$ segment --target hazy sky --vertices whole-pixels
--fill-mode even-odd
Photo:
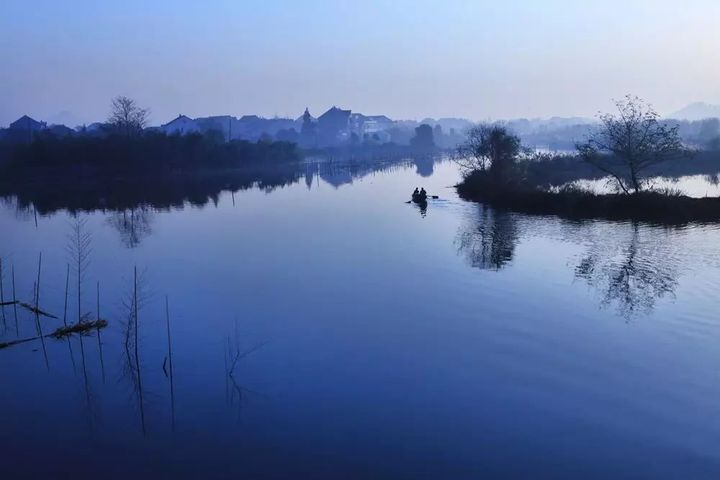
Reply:
[[[609,100],[631,92],[645,98],[664,114],[697,100],[720,104],[720,0],[506,0],[502,1],[416,0],[361,1],[325,0],[123,1],[1,0],[0,5],[0,125],[5,125],[25,112],[39,119],[51,119],[62,111],[71,111],[79,122],[105,119],[110,98],[118,94],[130,95],[152,110],[152,123],[162,123],[181,113],[193,116],[216,114],[300,115],[307,105],[315,115],[334,104],[369,114],[385,113],[395,118],[461,116],[473,119],[589,115],[608,108]]]

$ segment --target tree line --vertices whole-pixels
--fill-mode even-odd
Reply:
[[[30,142],[16,143],[5,143],[0,146],[0,169],[9,177],[26,179],[34,175],[53,175],[59,178],[72,175],[95,176],[126,174],[155,174],[187,170],[228,168],[271,163],[293,162],[300,160],[300,155],[294,143],[279,141],[263,141],[253,142],[238,140],[226,142],[221,133],[212,131],[203,134],[169,135],[157,130],[145,130],[149,110],[139,107],[134,100],[121,96],[112,100],[110,115],[101,135],[76,135],[58,136],[38,132]]]

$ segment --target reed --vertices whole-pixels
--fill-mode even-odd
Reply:
[[[174,374],[173,363],[172,346],[170,325],[169,304],[168,296],[166,295],[165,299],[166,309],[166,317],[167,335],[168,349],[169,371],[170,388],[171,406],[171,418],[172,430],[175,431],[175,407],[174,384]]]
[[[3,286],[4,282],[4,278],[3,263],[2,258],[0,258],[0,308],[3,325],[3,332],[7,331],[7,324],[5,310],[4,290]]]
[[[99,353],[99,357],[101,368],[103,383],[105,383],[105,374],[103,352],[101,334],[101,332],[99,325],[97,329],[97,334]],[[100,309],[100,283],[98,280],[97,285],[97,296],[96,300],[97,310],[97,322],[101,322]],[[106,327],[108,322],[102,320],[105,324]]]
[[[41,281],[42,259],[42,252],[39,253],[36,287],[35,292],[35,316],[37,333],[40,338],[43,350],[44,357],[47,369],[50,370],[48,356],[41,324],[40,321],[40,313],[41,311],[39,307],[40,303],[40,287]]]
[[[15,281],[15,268],[13,263],[12,270],[12,284],[13,304],[14,316],[16,331],[16,336],[19,336],[19,326],[17,312],[17,306],[18,302],[17,301]]]

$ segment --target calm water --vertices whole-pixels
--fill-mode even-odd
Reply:
[[[473,478],[720,478],[720,321],[717,296],[720,285],[720,230],[715,226],[664,227],[599,221],[581,223],[512,214],[461,201],[450,187],[459,177],[452,163],[424,163],[376,171],[338,168],[292,179],[279,186],[224,192],[157,210],[148,205],[124,212],[94,211],[79,214],[92,238],[90,260],[82,286],[82,311],[96,313],[96,285],[100,281],[101,315],[111,323],[102,333],[102,364],[96,335],[44,342],[35,341],[0,350],[0,460],[4,478],[113,477],[310,478],[468,479]],[[40,307],[63,317],[68,237],[75,219],[64,210],[35,214],[12,200],[0,207],[0,254],[3,258],[5,299],[12,296],[10,267],[14,265],[17,296],[30,303],[41,251]],[[135,266],[140,274],[139,343],[140,377],[124,347]],[[173,354],[174,396],[163,369],[168,350],[164,296],[168,295]],[[415,185],[440,196],[425,211],[404,202]],[[34,315],[19,310],[19,338],[35,335]],[[78,318],[76,276],[71,273],[68,318]],[[13,307],[5,307],[5,342],[16,338]],[[62,324],[62,319],[41,318],[46,334]]]
[[[654,177],[649,180],[649,186],[653,189],[663,191],[668,190],[678,192],[684,195],[697,198],[720,196],[720,174],[714,172],[713,174],[697,175],[687,175],[674,178],[670,177]],[[586,190],[601,194],[614,193],[618,190],[616,184],[612,178],[608,177],[606,178],[591,180],[579,180],[570,183],[584,190]]]

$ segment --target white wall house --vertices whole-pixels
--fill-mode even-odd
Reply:
[[[184,115],[179,115],[178,117],[168,123],[161,126],[162,131],[168,135],[178,134],[181,135],[192,133],[199,133],[200,129],[194,120]]]

